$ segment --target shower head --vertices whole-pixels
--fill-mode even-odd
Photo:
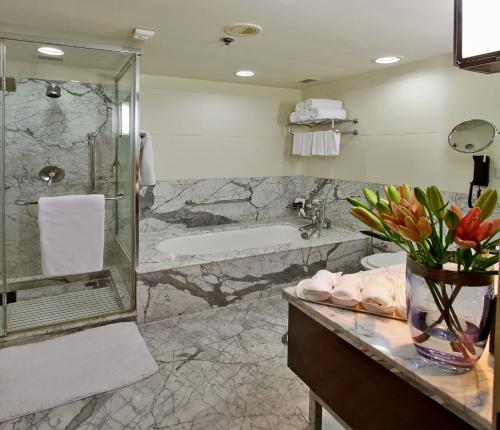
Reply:
[[[59,85],[52,83],[47,84],[46,95],[47,96],[51,98],[59,98],[61,95],[61,89]]]

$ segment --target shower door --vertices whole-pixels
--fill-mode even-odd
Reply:
[[[130,316],[135,307],[136,217],[137,189],[136,178],[137,58],[127,50],[56,45],[51,49],[62,52],[59,57],[46,57],[46,43],[10,39],[2,43],[0,76],[8,78],[8,85],[1,90],[0,142],[2,150],[0,204],[1,275],[0,284],[1,301],[0,335],[43,328],[54,329],[63,324],[85,325],[98,319]],[[47,275],[43,265],[38,220],[38,198],[93,194],[105,195],[104,248],[91,250],[103,254],[103,268],[74,271],[69,270],[58,276]],[[69,243],[73,261],[85,260],[85,255],[77,243]],[[119,108],[127,110],[128,124],[120,124]],[[43,244],[55,251],[55,241]],[[71,230],[67,230],[67,240],[71,242]],[[79,225],[86,224],[83,218]]]
[[[5,131],[4,127],[5,113],[4,107],[5,103],[5,89],[6,85],[4,61],[5,57],[5,46],[4,41],[0,39],[0,295],[1,299],[0,310],[0,336],[4,336],[6,332],[7,320],[6,280],[5,249],[5,189],[6,187],[4,173],[5,147]]]

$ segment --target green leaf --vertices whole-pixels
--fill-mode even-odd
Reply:
[[[361,231],[361,233],[374,238],[381,240],[381,241],[392,242],[392,240],[383,235],[372,231],[368,231],[364,230],[365,231]]]

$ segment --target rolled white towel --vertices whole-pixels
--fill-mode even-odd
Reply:
[[[329,99],[324,99],[310,98],[305,101],[305,109],[312,109],[314,108],[323,109],[338,110],[343,109],[343,103],[341,100]]]
[[[332,273],[326,270],[320,270],[310,279],[304,281],[303,288],[299,295],[302,298],[313,301],[324,301],[330,299],[333,287],[341,276],[341,272],[337,273]]]
[[[308,110],[308,114],[310,119],[312,120],[335,119],[343,120],[347,118],[347,112],[343,109],[334,110],[330,109],[313,108]]]
[[[295,109],[296,112],[300,112],[300,111],[305,109],[305,102],[303,101],[301,101],[296,104]]]
[[[311,119],[310,115],[310,111],[308,110],[303,110],[299,112],[300,121],[305,122],[305,121],[309,121]]]
[[[366,273],[366,280],[361,291],[361,303],[364,309],[371,312],[387,315],[393,314],[395,309],[394,296],[394,285],[393,280],[389,277],[387,273],[379,273],[370,275]]]
[[[363,273],[356,273],[354,274],[343,275],[340,279],[334,286],[334,288],[331,294],[331,298],[334,303],[341,306],[352,307],[356,306],[361,300],[361,289],[364,278]]]
[[[295,111],[290,114],[290,121],[291,123],[295,123],[300,121],[300,112]]]

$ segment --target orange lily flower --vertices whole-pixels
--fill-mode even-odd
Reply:
[[[466,248],[475,248],[479,247],[481,241],[496,234],[500,229],[500,218],[493,220],[488,220],[481,223],[481,211],[479,207],[472,208],[467,215],[463,216],[458,206],[452,205],[451,208],[461,219],[460,225],[454,230],[454,241],[459,247]]]

